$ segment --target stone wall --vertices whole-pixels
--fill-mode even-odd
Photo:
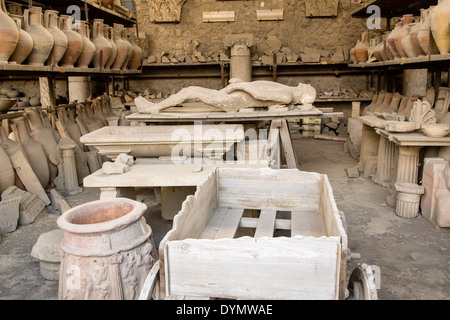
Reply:
[[[350,0],[340,0],[336,17],[322,17],[312,18],[306,17],[306,10],[305,1],[293,0],[238,1],[198,0],[186,0],[181,10],[181,19],[179,23],[153,23],[150,14],[150,3],[156,0],[136,0],[138,11],[138,20],[140,35],[140,44],[144,49],[146,55],[157,55],[163,52],[169,52],[174,55],[183,55],[193,41],[199,41],[198,51],[207,56],[211,53],[226,51],[223,44],[225,35],[236,33],[249,33],[254,34],[256,45],[251,49],[260,56],[271,49],[268,41],[275,38],[282,42],[282,46],[289,47],[294,53],[300,53],[303,47],[308,47],[332,51],[338,46],[345,46],[349,49],[355,45],[357,40],[366,27],[365,19],[351,17],[350,12],[356,5],[352,5]],[[210,11],[236,11],[236,22],[218,22],[206,23],[202,22],[202,12]],[[263,10],[284,8],[284,21],[257,21],[256,10]]]

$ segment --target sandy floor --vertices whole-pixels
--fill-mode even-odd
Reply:
[[[385,300],[450,299],[450,229],[437,229],[429,222],[420,216],[414,219],[404,219],[395,215],[395,210],[384,203],[388,193],[387,189],[374,183],[370,179],[358,178],[348,178],[345,169],[355,165],[357,161],[343,151],[343,142],[308,139],[299,139],[294,142],[301,170],[319,172],[328,174],[339,210],[343,211],[347,222],[349,246],[352,252],[361,253],[361,259],[350,261],[347,266],[349,275],[359,262],[381,267],[381,288],[378,292],[379,298]],[[15,300],[57,299],[58,282],[45,280],[40,274],[38,261],[30,256],[31,249],[36,242],[40,234],[57,228],[56,221],[58,216],[50,205],[47,212],[41,213],[32,224],[19,227],[15,232],[2,236],[0,244],[0,299]],[[154,200],[153,195],[141,193],[142,200],[149,206],[145,216],[154,231],[154,242],[158,244],[171,225],[160,218],[160,207]],[[85,189],[82,194],[66,198],[70,205],[75,206],[88,201],[97,200],[99,196],[99,189]]]

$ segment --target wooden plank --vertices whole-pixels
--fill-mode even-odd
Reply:
[[[211,240],[187,239],[180,241],[170,241],[166,247],[166,260],[169,264],[167,271],[167,295],[200,296],[218,297],[236,299],[268,299],[272,300],[283,299],[337,299],[338,284],[340,249],[340,239],[336,237],[324,238],[301,237],[291,238],[284,237],[276,238],[256,238],[243,237],[235,239],[221,239]]]
[[[205,228],[202,232],[199,237],[201,239],[214,239],[217,232],[227,212],[228,212],[228,208],[222,207],[218,207],[215,211],[209,220]]]
[[[310,236],[317,237],[326,236],[322,214],[317,211],[291,211],[291,237],[294,237],[298,235],[305,236]]]
[[[244,210],[243,208],[229,208],[218,230],[214,239],[229,238],[233,238],[239,226],[240,221],[242,217]]]
[[[240,227],[247,228],[256,228],[258,224],[259,219],[257,218],[243,217],[240,223]],[[291,230],[291,220],[289,219],[276,219],[275,222],[275,230]]]
[[[256,229],[254,237],[256,238],[261,237],[273,237],[273,232],[274,234],[276,215],[276,210],[272,210],[265,209],[261,210]]]
[[[280,137],[282,146],[285,156],[288,168],[291,169],[298,169],[298,163],[295,151],[293,147],[289,129],[288,124],[286,120],[281,120]]]

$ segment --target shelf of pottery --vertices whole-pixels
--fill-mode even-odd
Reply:
[[[0,160],[2,164],[0,168],[0,194],[11,188],[18,188],[31,194],[48,206],[52,201],[51,195],[58,194],[64,196],[77,194],[82,192],[82,182],[85,177],[101,168],[105,158],[99,155],[98,150],[86,146],[80,142],[80,136],[109,125],[122,125],[120,117],[123,107],[119,111],[110,99],[103,95],[89,102],[79,103],[72,105],[61,105],[56,108],[57,117],[53,118],[56,129],[51,125],[50,114],[45,109],[37,107],[13,114],[0,116],[3,120],[0,129]]]
[[[376,34],[369,40],[369,31],[363,32],[361,38],[357,43],[350,51],[351,62],[350,67],[359,67],[359,68],[400,66],[406,68],[426,68],[431,65],[448,69],[450,65],[450,0],[440,0],[438,5],[420,9],[420,17],[412,14],[403,14],[400,20],[393,29],[385,32]]]

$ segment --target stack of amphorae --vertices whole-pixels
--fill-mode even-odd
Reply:
[[[439,0],[439,5],[421,9],[420,17],[415,17],[411,14],[405,14],[393,29],[377,35],[370,40],[368,31],[363,32],[355,47],[350,50],[350,56],[353,63],[362,63],[378,61],[397,60],[410,58],[414,58],[431,54],[446,54],[450,52],[450,31],[449,27],[450,19],[450,0]]]
[[[37,66],[53,66],[110,69],[114,71],[123,70],[137,70],[141,65],[143,51],[136,43],[136,38],[131,28],[125,28],[124,25],[115,23],[111,26],[105,24],[103,19],[94,19],[91,26],[84,21],[74,20],[71,16],[58,13],[54,10],[44,10],[36,5],[22,10],[21,5],[10,4],[8,14],[4,0],[0,0],[1,5],[0,16],[0,31],[2,35],[0,39],[0,64],[17,64]]]

